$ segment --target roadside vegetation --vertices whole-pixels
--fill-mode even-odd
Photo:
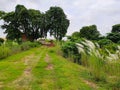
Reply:
[[[10,41],[5,41],[4,43],[0,45],[0,59],[3,59],[11,55],[24,51],[29,50],[31,48],[37,47],[41,45],[39,42],[32,42],[26,41],[28,42],[23,42],[20,44],[16,43],[18,42]]]

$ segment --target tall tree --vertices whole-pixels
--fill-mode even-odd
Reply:
[[[47,21],[50,32],[51,33],[49,34],[54,36],[56,40],[62,40],[62,39],[65,35],[67,32],[68,27],[69,25],[69,21],[66,16],[62,8],[58,7],[50,7],[50,8],[46,13],[47,17]]]
[[[43,13],[42,12],[41,16],[40,29],[41,29],[40,36],[41,37],[47,38],[45,37],[47,37],[47,33],[49,29],[49,27],[47,19],[47,15]]]
[[[112,28],[111,32],[107,34],[107,38],[111,40],[112,42],[116,43],[120,42],[120,24],[115,24],[117,25],[113,25]]]
[[[0,11],[0,20],[1,18],[5,13],[4,11]]]
[[[20,37],[21,39],[21,35],[24,34],[26,35],[24,36],[28,37],[26,38],[32,41],[40,37],[40,31],[41,33],[40,29],[41,17],[42,19],[40,11],[32,9],[28,9],[30,10],[26,9],[23,5],[17,5],[15,9],[15,12],[11,12],[7,13],[2,18],[4,21],[5,22],[3,26],[2,24],[2,28],[5,29],[5,33],[7,33],[7,38],[12,40],[17,39],[18,41]]]
[[[113,25],[112,28],[112,33],[117,32],[115,33],[120,33],[120,24],[115,24],[117,25]]]
[[[14,17],[15,15],[15,13],[14,12],[10,12],[8,13],[7,13],[3,16],[1,17],[4,21],[5,22],[4,25],[0,26],[4,29],[5,29],[5,32],[3,32],[7,34],[6,38],[11,40],[15,40],[15,38],[18,42],[21,35],[20,31],[18,29],[18,25]]]
[[[120,41],[120,33],[111,33],[113,32],[107,34],[107,39],[110,39],[112,42],[117,43]]]
[[[98,30],[97,31],[97,26],[96,25],[93,25],[89,26],[85,26],[81,28],[83,29],[80,29],[80,36],[90,40],[97,40],[99,38],[100,34]]]
[[[81,38],[80,33],[81,32],[76,32],[72,33],[73,34],[69,37],[67,38],[70,39],[72,41],[76,41]]]
[[[41,29],[40,30],[41,20],[41,12],[38,10],[30,9],[28,10],[28,14],[29,18],[28,16],[29,23],[28,26],[30,31],[29,33],[30,39],[31,37],[33,41],[34,40],[40,37]]]

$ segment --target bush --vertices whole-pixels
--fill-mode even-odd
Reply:
[[[6,41],[4,45],[0,46],[0,59],[2,59],[13,54],[15,54],[22,51],[28,50],[28,49],[40,46],[40,43],[38,42],[31,42],[27,41],[29,42],[23,42],[20,46],[17,42],[11,41]]]
[[[62,45],[63,56],[67,58],[73,59],[74,61],[75,62],[76,62],[80,63],[79,59],[80,61],[80,55],[76,46],[75,43],[71,42],[67,42]]]
[[[0,46],[4,41],[4,39],[0,38]]]
[[[30,49],[30,46],[31,42],[25,42],[21,44],[21,49],[22,51]]]
[[[31,48],[40,46],[40,43],[36,41],[37,42],[30,42],[29,45]]]
[[[105,45],[104,48],[109,50],[111,53],[115,53],[118,48],[117,46],[119,45],[112,43],[114,44]],[[103,48],[103,50],[104,50],[104,49]]]
[[[113,42],[111,40],[107,39],[102,39],[98,41],[98,43],[100,46],[101,47],[105,46],[106,45],[112,44]]]
[[[10,49],[7,47],[3,45],[1,46],[0,47],[0,59],[2,59],[10,55]]]
[[[34,42],[26,41],[28,42],[23,42],[21,45],[21,50],[28,50],[28,49],[40,46],[40,43],[38,42]]]

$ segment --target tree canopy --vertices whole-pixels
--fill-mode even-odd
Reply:
[[[115,33],[120,33],[120,24],[117,24],[112,26],[112,32],[111,30],[112,33],[117,32]]]
[[[113,32],[107,34],[107,38],[111,40],[112,42],[117,43],[120,41],[120,33],[111,33]]]
[[[90,26],[85,26],[80,29],[80,36],[85,38],[89,40],[97,40],[99,38],[100,34],[98,30],[97,31],[97,26],[96,25],[92,25]]]
[[[69,25],[69,21],[66,16],[63,10],[61,9],[63,8],[57,7],[50,7],[50,9],[46,12],[49,28],[50,26],[50,35],[53,35],[57,40],[61,40],[62,38],[63,37],[64,37],[67,32],[67,29]]]
[[[63,10],[61,9],[63,8],[57,7],[51,7],[46,13],[42,13],[38,10],[31,9],[27,9],[25,6],[21,5],[17,5],[15,9],[15,11],[10,12],[3,14],[5,13],[1,11],[0,14],[1,19],[5,20],[4,21],[4,24],[2,26],[3,29],[5,29],[5,33],[7,34],[7,39],[14,40],[15,40],[19,41],[22,35],[24,34],[27,38],[29,40],[33,41],[37,39],[38,38],[42,37],[46,37],[48,32],[50,32],[50,35],[52,35],[56,38],[54,39],[60,40],[64,37],[67,32],[67,29],[69,25],[69,21],[66,16]]]

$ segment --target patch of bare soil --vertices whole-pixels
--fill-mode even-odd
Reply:
[[[46,70],[52,70],[53,69],[53,65],[52,64],[48,64],[48,67],[47,65]]]
[[[25,76],[26,75],[29,75],[31,72],[31,68],[26,68],[24,71]]]
[[[46,68],[44,69],[48,70],[52,70],[53,68],[53,64],[50,63],[51,59],[50,61],[50,57],[47,53],[45,59],[45,60],[48,64]]]
[[[38,60],[36,59],[35,61],[34,56],[35,55],[31,55],[29,56],[28,56],[22,59],[22,60],[26,66],[26,67],[22,75],[10,84],[10,85],[15,87],[16,89],[17,90],[30,90],[31,86],[30,88],[30,82],[31,82],[33,78],[31,77],[33,77],[31,72],[33,67],[37,62],[39,59]]]
[[[86,84],[95,89],[98,89],[98,86],[94,83],[87,80],[83,80]]]
[[[3,82],[0,82],[0,88],[4,87],[3,86]]]
[[[50,58],[48,54],[46,54],[45,60],[48,64],[50,62]]]
[[[30,61],[30,59],[34,57],[34,54],[33,54],[29,56],[28,56],[24,58],[23,57],[24,65],[29,65]]]

